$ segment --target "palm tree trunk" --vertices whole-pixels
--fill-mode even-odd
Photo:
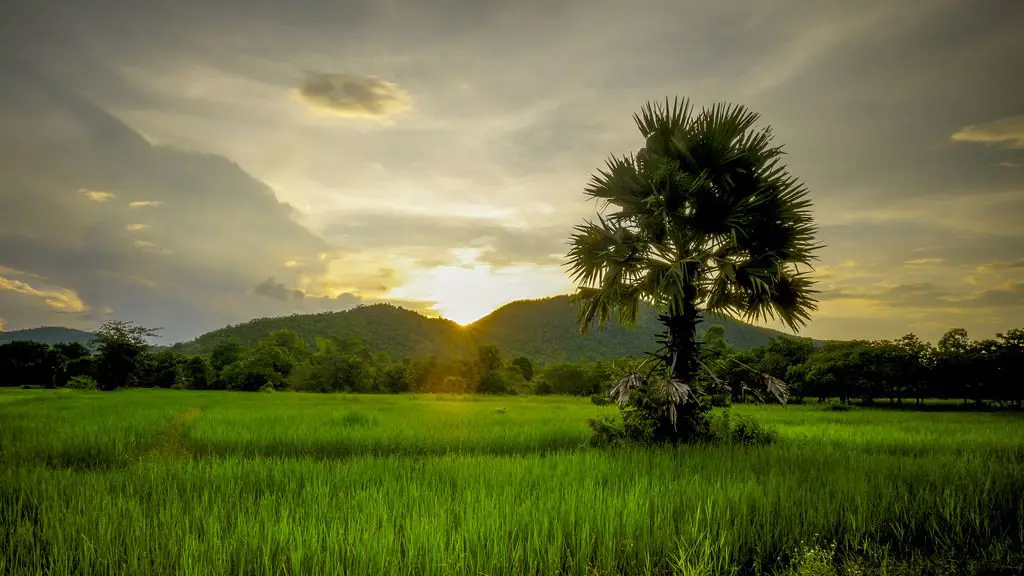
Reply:
[[[700,313],[693,302],[688,300],[685,304],[682,311],[672,311],[659,317],[667,332],[671,366],[671,378],[679,380],[688,384],[692,383],[695,378],[698,350],[696,338],[696,326],[700,319]]]

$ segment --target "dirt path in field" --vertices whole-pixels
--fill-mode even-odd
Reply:
[[[203,412],[201,408],[193,407],[178,413],[171,417],[160,432],[154,438],[152,442],[138,457],[139,461],[158,460],[185,459],[192,457],[186,442],[186,428],[189,423],[199,417]]]

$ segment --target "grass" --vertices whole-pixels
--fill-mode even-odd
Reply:
[[[611,451],[582,448],[589,434],[585,419],[616,411],[579,398],[308,395],[132,390],[113,393],[4,390],[0,394],[0,524],[0,574],[486,574],[728,574],[792,568],[810,574],[829,574],[867,561],[868,571],[898,573],[901,568],[946,573],[1017,573],[1024,540],[1024,418],[1002,413],[901,413],[862,409],[840,414],[818,406],[733,408],[777,428],[780,441],[769,447],[714,446]]]

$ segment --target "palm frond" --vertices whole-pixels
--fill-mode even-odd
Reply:
[[[632,395],[641,389],[646,383],[645,379],[636,372],[631,372],[616,382],[611,388],[609,392],[610,397],[621,407],[627,406]]]
[[[654,395],[667,408],[671,423],[675,427],[677,420],[677,406],[696,400],[696,395],[692,387],[680,380],[670,378],[662,381],[657,385],[653,391]]]

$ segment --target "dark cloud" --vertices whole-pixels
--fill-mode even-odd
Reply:
[[[196,331],[246,319],[269,311],[266,305],[236,297],[275,271],[286,273],[285,262],[301,256],[316,264],[307,273],[322,273],[325,265],[316,257],[332,248],[295,221],[293,209],[277,200],[273,191],[225,158],[151,145],[140,135],[78,94],[64,89],[30,67],[0,62],[6,89],[0,95],[0,127],[22,127],[33,122],[52,128],[10,132],[16,138],[0,141],[0,166],[7,177],[0,187],[0,266],[34,272],[56,287],[74,292],[92,312],[109,308],[117,316],[166,327],[165,337],[173,340],[196,335]],[[4,312],[10,326],[23,327],[24,318]],[[293,297],[277,311],[288,312],[297,299]]]
[[[302,291],[297,289],[289,289],[282,283],[276,281],[273,277],[270,277],[251,288],[254,294],[274,299],[283,302],[293,299],[302,300],[306,294]]]
[[[411,107],[411,97],[394,83],[380,79],[342,74],[319,74],[307,78],[297,90],[298,95],[309,104],[337,115],[346,117],[386,119]]]

